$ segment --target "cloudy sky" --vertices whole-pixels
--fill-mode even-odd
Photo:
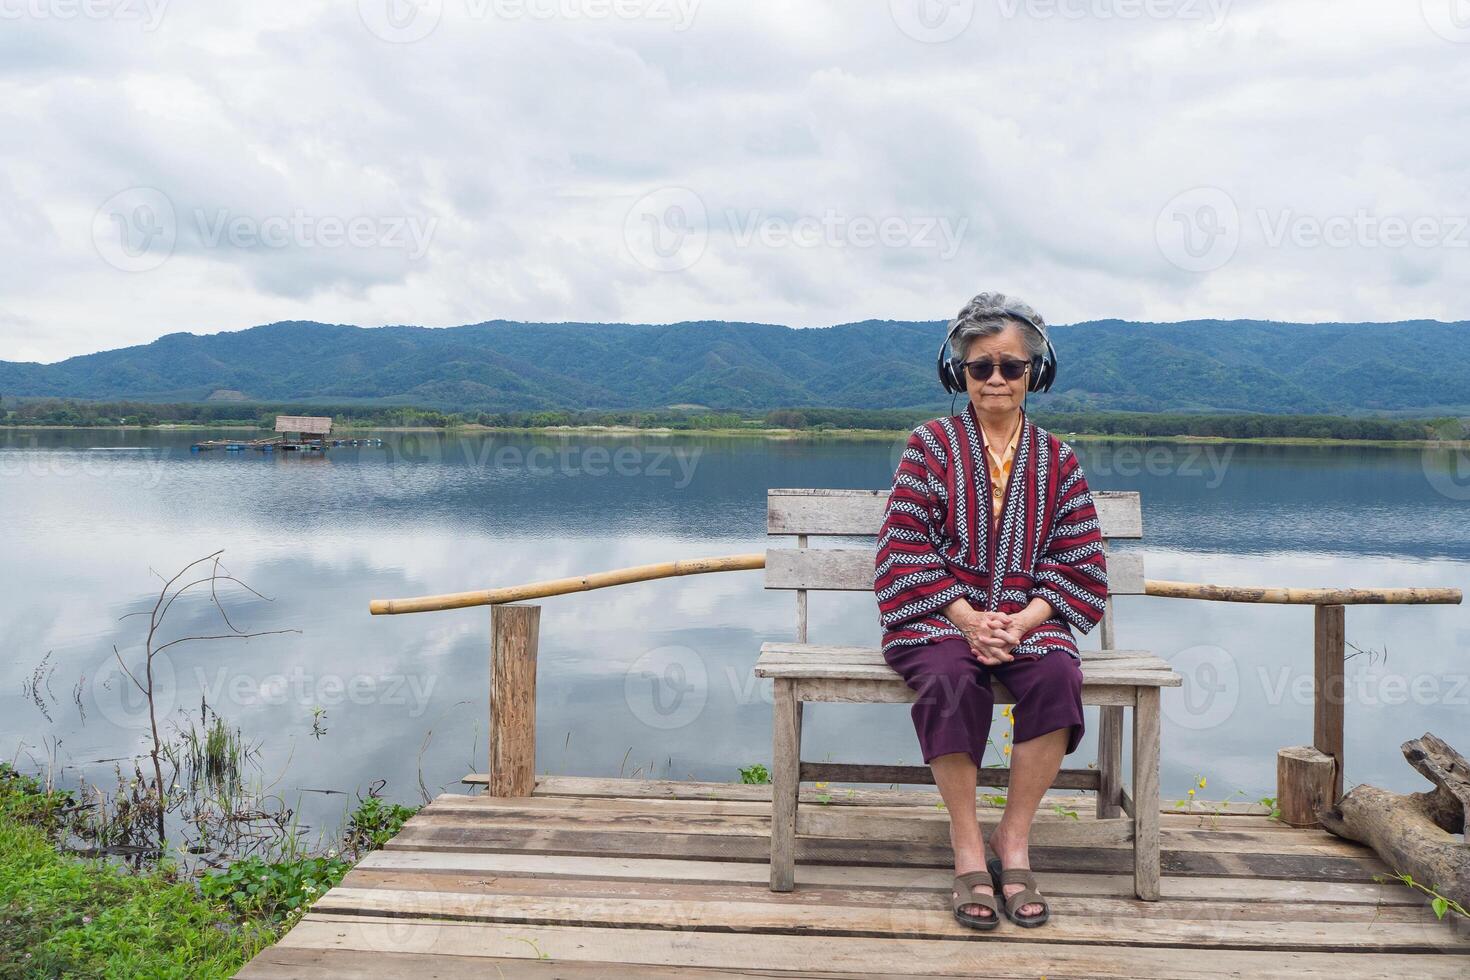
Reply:
[[[868,318],[947,319],[976,291],[999,288],[1027,299],[1055,324],[1094,318],[1254,317],[1287,320],[1470,319],[1470,0],[262,0],[0,0],[0,359],[49,361],[183,331],[206,333],[286,319],[442,326],[493,319],[640,322],[725,318],[816,327]]]

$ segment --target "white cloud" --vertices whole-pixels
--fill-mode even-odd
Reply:
[[[208,333],[282,319],[448,325],[494,318],[650,322],[716,318],[815,326],[868,318],[943,319],[983,287],[1017,292],[1057,323],[1093,318],[1460,319],[1470,275],[1470,233],[1455,227],[1470,211],[1461,100],[1470,82],[1470,35],[1457,42],[1441,0],[973,0],[415,0],[178,4],[157,0],[0,0],[0,359],[51,360],[185,330]],[[173,250],[146,271],[122,272],[122,245],[148,259],[156,210],[97,213],[103,203],[139,186],[161,192],[173,208]],[[1220,188],[1235,211],[1160,215],[1167,202],[1198,187]],[[692,190],[695,208],[632,215],[628,209],[664,187]],[[1210,229],[1233,220],[1239,243],[1228,260],[1214,265]],[[1346,225],[1344,244],[1312,244],[1312,233]],[[681,229],[704,243],[696,258],[681,250]],[[1424,235],[1393,245],[1394,221]],[[961,231],[951,256],[934,229]]]

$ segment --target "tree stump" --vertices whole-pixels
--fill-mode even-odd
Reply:
[[[1465,907],[1470,907],[1470,845],[1465,841],[1467,806],[1470,802],[1470,764],[1444,741],[1429,733],[1404,743],[1401,748],[1409,763],[1436,785],[1432,791],[1401,795],[1368,785],[1357,785],[1336,804],[1319,807],[1317,814],[1322,825],[1333,834],[1369,845],[1392,870],[1412,878]]]
[[[1278,753],[1277,800],[1281,821],[1293,827],[1315,827],[1319,825],[1317,810],[1334,802],[1336,786],[1336,763],[1332,756],[1319,751],[1312,746],[1282,748]]]

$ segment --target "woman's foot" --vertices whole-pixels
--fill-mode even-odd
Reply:
[[[964,847],[956,846],[952,824],[950,834],[956,876],[969,872],[986,870],[986,856],[983,842],[977,830],[975,842]],[[987,907],[971,902],[966,902],[959,907],[960,911],[967,915],[984,920],[990,920],[996,917],[994,911]],[[993,887],[981,879],[972,887],[982,894],[993,894]],[[952,891],[952,901],[961,897],[957,891]]]
[[[992,850],[1004,869],[1019,868],[1029,869],[1029,841],[1014,841],[1006,835],[1004,822],[991,833],[989,843]],[[1037,903],[1028,903],[1017,908],[1014,914],[1026,917],[1042,914],[1046,907]],[[1003,886],[1004,897],[1008,898],[1024,889],[1025,885],[1015,884]]]

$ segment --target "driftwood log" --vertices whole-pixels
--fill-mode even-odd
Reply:
[[[1333,834],[1369,845],[1390,868],[1432,888],[1444,896],[1470,908],[1470,843],[1466,842],[1466,823],[1470,805],[1470,763],[1442,740],[1429,733],[1401,745],[1404,756],[1413,767],[1436,785],[1432,791],[1401,795],[1368,785],[1356,786],[1335,804],[1318,807],[1317,815],[1322,825]]]

